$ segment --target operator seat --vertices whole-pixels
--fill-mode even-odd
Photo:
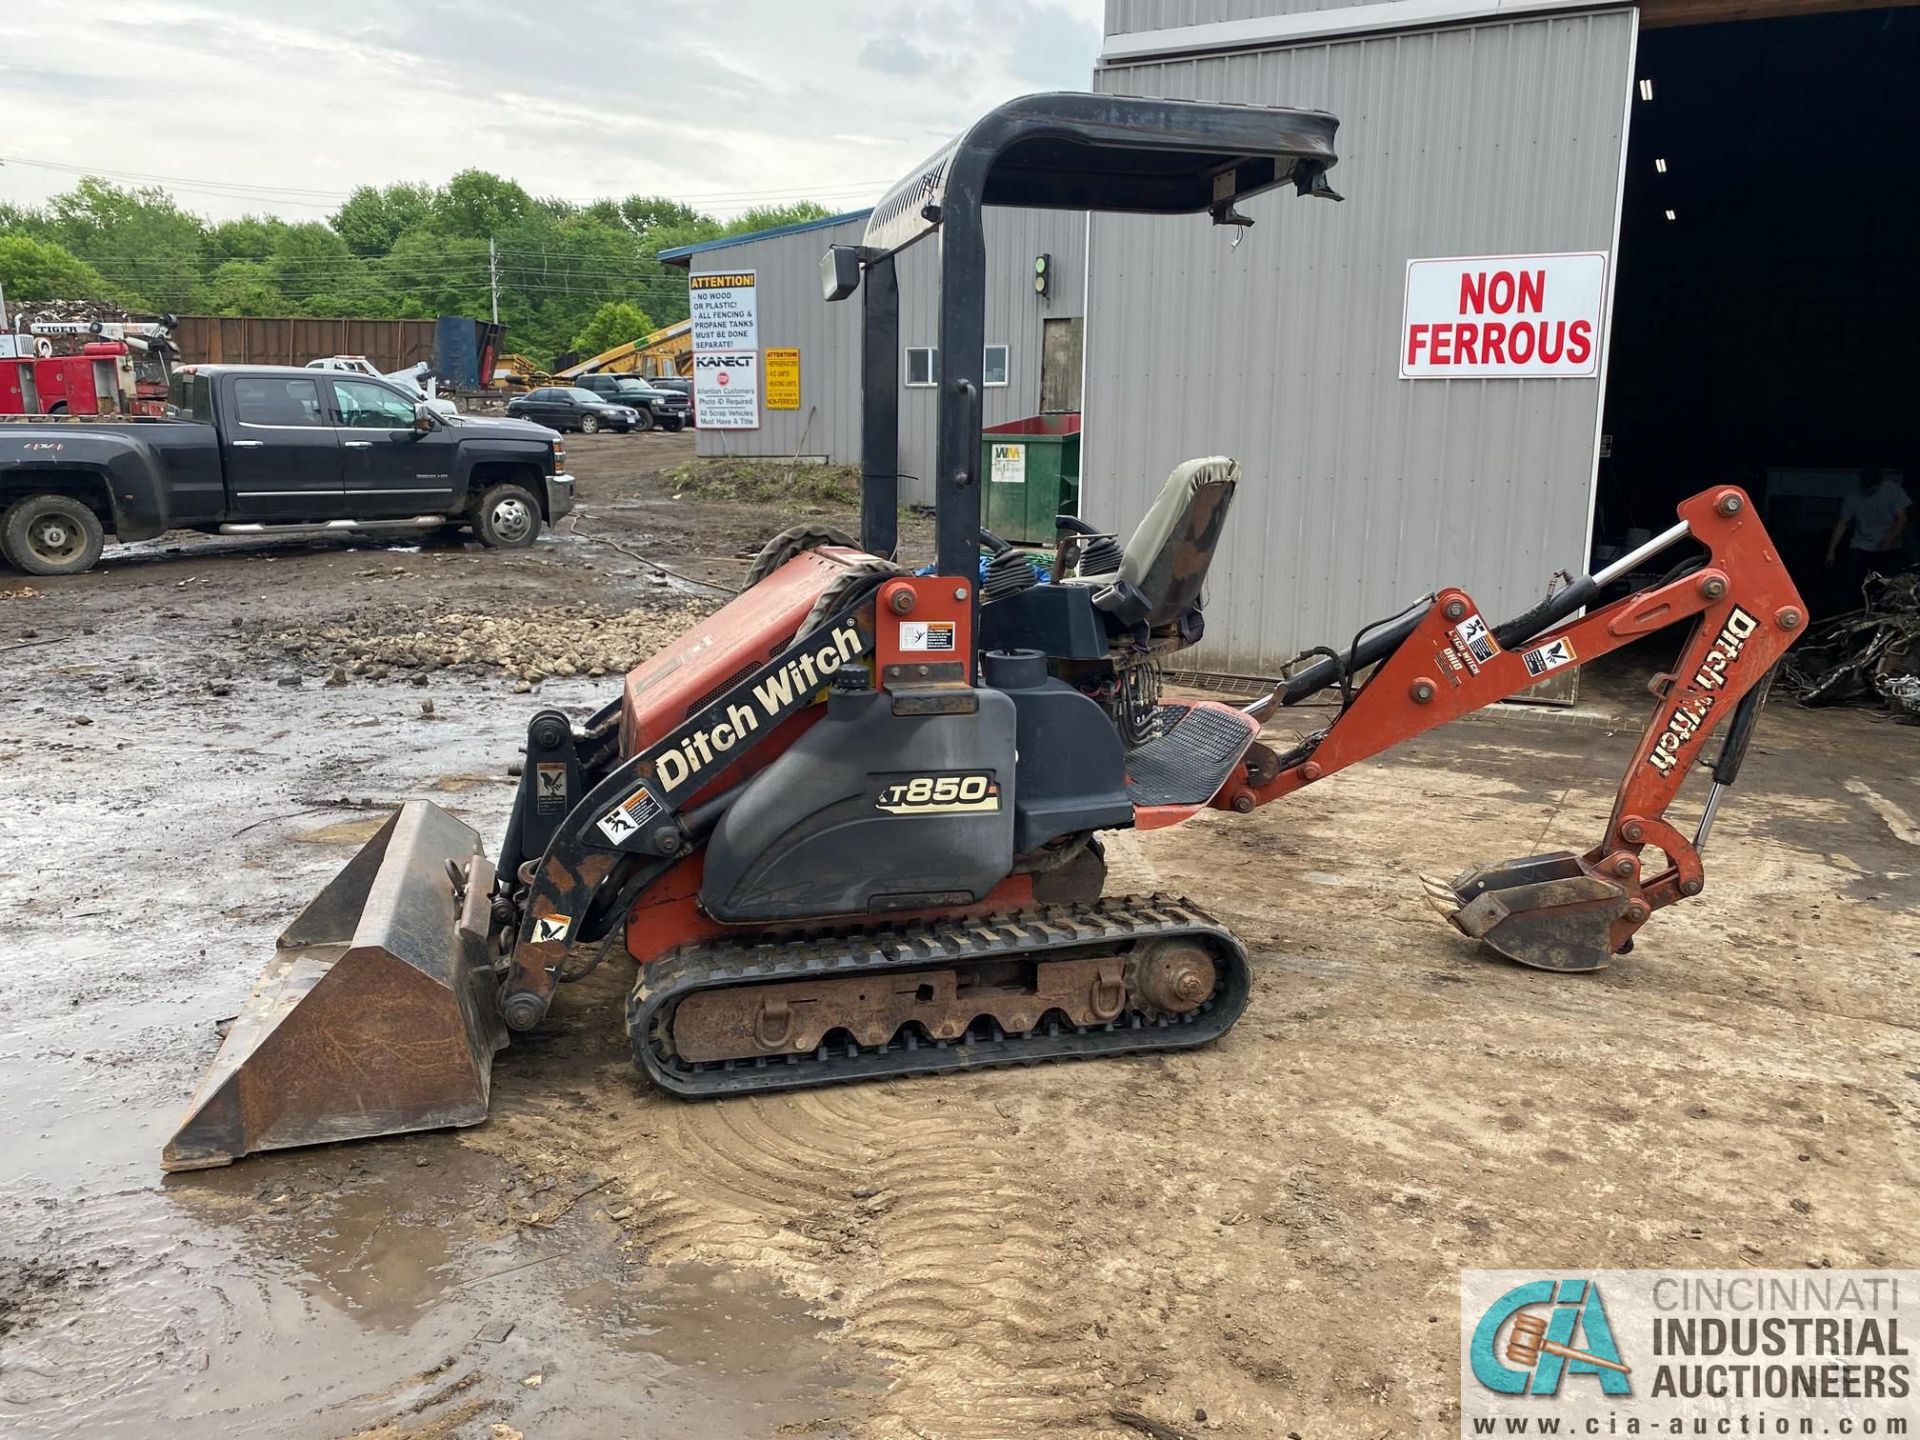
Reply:
[[[1144,625],[1150,630],[1178,624],[1199,605],[1203,587],[1241,473],[1240,462],[1222,455],[1185,461],[1171,472],[1159,495],[1125,545],[1118,569],[1106,573],[1074,575],[1063,583],[1095,587],[1093,605],[1124,627]]]

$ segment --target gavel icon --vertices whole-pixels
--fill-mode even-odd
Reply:
[[[1543,1353],[1555,1355],[1565,1359],[1576,1360],[1623,1374],[1631,1374],[1630,1367],[1620,1362],[1605,1359],[1546,1339],[1548,1321],[1543,1317],[1522,1311],[1514,1315],[1506,1347],[1506,1358],[1510,1363],[1530,1369],[1537,1364]]]

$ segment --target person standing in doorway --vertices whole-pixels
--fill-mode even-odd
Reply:
[[[1871,470],[1861,472],[1858,488],[1846,496],[1839,521],[1832,532],[1826,556],[1827,568],[1836,571],[1844,608],[1851,609],[1861,603],[1861,586],[1869,573],[1891,574],[1901,568],[1901,550],[1912,502],[1896,474]],[[1844,564],[1841,560],[1843,539],[1846,543]]]

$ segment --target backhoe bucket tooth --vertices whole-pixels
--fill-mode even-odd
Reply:
[[[494,998],[495,982],[489,938],[494,871],[474,830],[429,802],[410,802],[400,808],[279,937],[276,953],[230,1028],[184,1119],[163,1153],[163,1168],[172,1171],[222,1166],[251,1152],[477,1123],[487,1116],[492,1055],[507,1042]]]
[[[1629,898],[1623,888],[1589,872],[1572,852],[1558,852],[1476,868],[1448,883],[1429,876],[1420,877],[1427,897],[1456,928],[1502,956],[1530,967],[1564,972],[1594,971],[1605,967],[1613,959],[1612,926],[1627,913]]]

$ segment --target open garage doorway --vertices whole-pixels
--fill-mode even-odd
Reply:
[[[1859,605],[1843,578],[1847,565],[1825,566],[1828,541],[1846,496],[1862,476],[1897,476],[1910,496],[1920,493],[1920,156],[1920,9],[1899,8],[1644,30],[1639,37],[1596,501],[1596,564],[1672,522],[1676,501],[1715,483],[1735,482],[1751,491],[1815,616]]]

